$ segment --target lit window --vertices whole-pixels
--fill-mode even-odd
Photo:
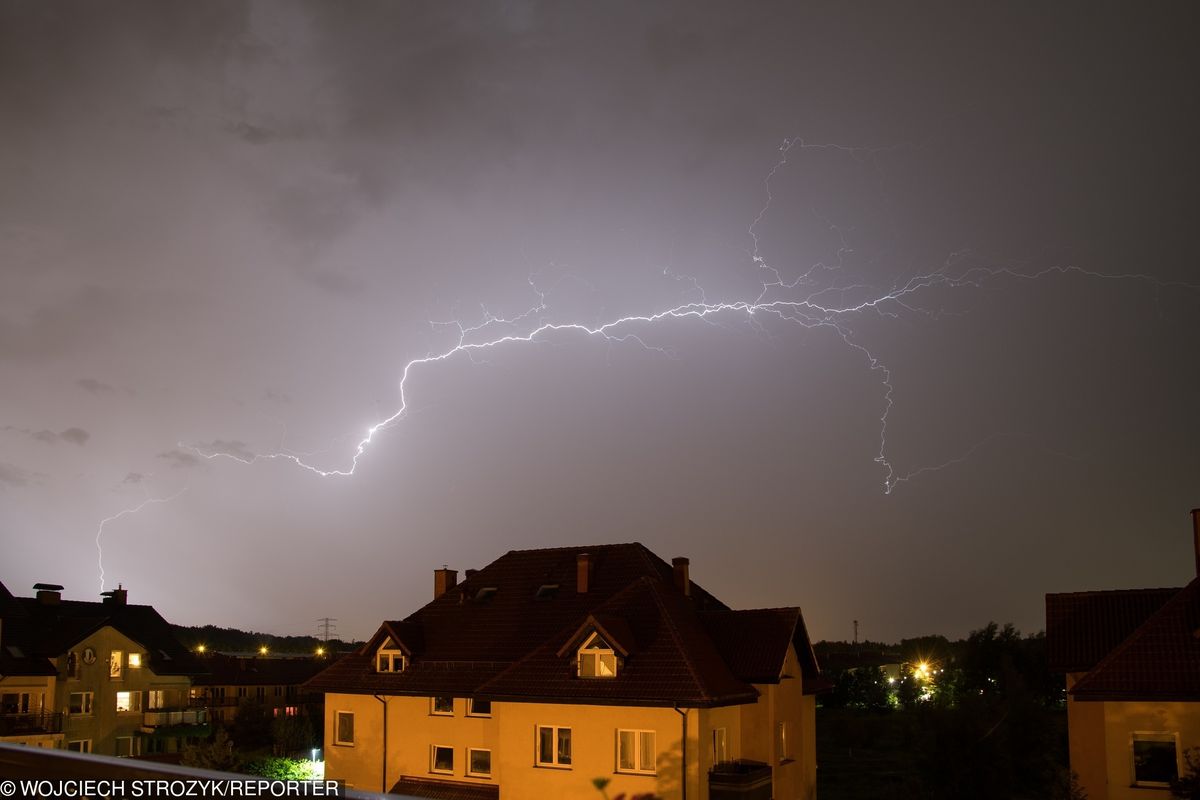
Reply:
[[[578,652],[578,677],[593,678],[611,678],[617,676],[617,658],[615,652],[599,634],[593,633],[585,642]]]
[[[538,726],[537,758],[536,763],[540,766],[571,766],[571,728],[548,726]]]
[[[113,650],[110,655],[110,678],[114,680],[120,680],[122,677],[123,663],[123,655],[122,651]]]
[[[454,770],[454,748],[447,746],[439,746],[435,745],[432,747],[431,766],[431,772],[447,774],[453,774]]]
[[[441,696],[443,697],[435,697],[431,698],[431,714],[436,715],[453,715],[454,711],[453,704],[453,697]]]
[[[128,656],[128,667],[131,669],[138,669],[142,667],[142,655],[139,653],[130,653]]]
[[[655,731],[617,730],[617,772],[635,772],[652,774],[656,771]]]
[[[116,694],[116,712],[136,712],[141,710],[141,692],[135,691],[131,692],[127,691],[123,691]]]
[[[490,777],[491,773],[491,750],[470,748],[468,750],[468,767],[467,774],[480,777]]]
[[[1172,733],[1132,733],[1132,752],[1134,785],[1140,787],[1167,787],[1178,778],[1178,759],[1177,736]]]
[[[482,716],[486,717],[491,715],[491,701],[470,698],[468,708],[468,716]]]
[[[94,694],[91,692],[75,692],[69,694],[68,703],[68,713],[74,715],[92,715]]]
[[[351,712],[341,711],[337,711],[335,717],[335,744],[340,745],[354,745],[354,714]]]
[[[406,659],[402,652],[398,650],[391,650],[381,649],[377,654],[376,667],[376,671],[381,673],[396,672],[402,672],[406,667]]]

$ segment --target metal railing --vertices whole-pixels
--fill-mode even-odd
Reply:
[[[0,714],[0,737],[43,734],[56,734],[62,732],[63,718],[61,713],[55,712],[35,712],[31,713],[8,713]]]
[[[163,709],[146,710],[143,714],[143,726],[148,727],[155,727],[181,725],[193,725],[206,724],[208,720],[208,708],[169,708]]]

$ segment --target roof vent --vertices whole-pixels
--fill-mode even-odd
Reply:
[[[535,600],[548,600],[552,599],[557,595],[559,588],[559,584],[542,584],[537,590],[535,594]]]

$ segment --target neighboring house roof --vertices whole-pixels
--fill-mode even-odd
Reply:
[[[805,692],[809,693],[825,685],[823,680],[819,681],[820,672],[800,609],[789,607],[769,609],[706,611],[700,613],[701,623],[738,678],[749,683],[777,683],[781,676],[781,668],[789,644],[794,645],[805,681]]]
[[[1141,589],[1046,594],[1046,621],[1047,655],[1050,668],[1057,672],[1083,672],[1091,669],[1180,590],[1176,588]]]
[[[475,696],[499,700],[702,706],[750,702],[758,696],[752,682],[778,681],[788,642],[796,642],[807,680],[820,675],[797,608],[735,613],[693,581],[687,596],[675,586],[673,568],[639,543],[510,551],[401,622],[386,622],[359,652],[343,659],[307,683],[309,689],[332,692]],[[573,651],[562,656],[563,648],[585,636],[589,617],[624,657],[616,678],[582,679],[575,676]],[[772,644],[753,643],[756,654],[749,662],[739,650],[751,644],[730,631],[716,614],[748,614],[744,621],[766,629]],[[375,673],[374,653],[389,636],[413,656],[403,673]],[[577,556],[587,553],[592,564],[587,593],[576,591]]]
[[[466,782],[419,778],[404,776],[391,788],[390,793],[433,800],[497,800],[499,796],[499,786],[494,784],[470,783]]]
[[[1200,701],[1200,577],[1176,593],[1074,685],[1071,691],[1077,700],[1127,700]]]
[[[193,683],[197,686],[221,686],[298,685],[308,680],[330,664],[329,660],[311,657],[238,657],[221,654],[204,655],[199,660],[206,669],[208,674],[198,676]]]
[[[206,670],[174,636],[169,625],[152,606],[133,605],[112,601],[96,602],[61,600],[55,603],[45,603],[35,598],[18,597],[3,618],[3,634],[5,641],[11,636],[25,644],[26,654],[53,660],[66,653],[76,644],[102,628],[110,626],[145,648],[149,669],[159,675],[199,675]],[[14,608],[20,611],[9,616]]]
[[[8,676],[57,676],[57,669],[47,658],[36,655],[28,638],[29,628],[23,623],[28,616],[19,602],[0,581],[0,678]]]

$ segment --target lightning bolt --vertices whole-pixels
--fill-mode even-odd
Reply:
[[[409,406],[409,381],[419,370],[462,356],[474,361],[491,349],[550,340],[554,336],[576,334],[605,340],[612,345],[630,344],[671,356],[669,349],[652,345],[643,338],[645,330],[671,320],[718,322],[725,318],[740,318],[759,334],[768,334],[764,322],[772,320],[811,329],[828,330],[864,360],[869,370],[879,376],[883,392],[878,428],[878,448],[873,459],[884,472],[882,486],[885,495],[917,476],[962,462],[994,437],[980,443],[958,459],[899,475],[887,455],[888,422],[895,401],[890,368],[856,337],[853,321],[871,314],[894,319],[906,312],[933,315],[943,313],[923,308],[916,302],[920,294],[936,289],[982,288],[986,282],[1004,279],[1032,281],[1054,274],[1084,276],[1095,279],[1145,282],[1161,288],[1180,287],[1197,290],[1199,286],[1162,280],[1146,274],[1104,274],[1068,264],[1027,271],[1012,265],[991,266],[977,263],[971,251],[953,252],[938,269],[910,277],[883,289],[864,284],[820,285],[816,276],[839,271],[843,254],[853,252],[838,229],[841,242],[834,264],[818,263],[790,280],[761,253],[759,228],[773,203],[772,182],[789,163],[789,154],[796,150],[833,150],[865,162],[881,152],[898,148],[865,148],[831,144],[809,144],[798,138],[783,140],[777,160],[764,179],[766,200],[747,230],[751,242],[750,259],[761,275],[761,291],[752,299],[711,300],[696,279],[664,270],[666,276],[686,283],[698,298],[658,311],[617,317],[598,324],[547,320],[550,310],[545,293],[529,278],[538,302],[512,318],[497,317],[484,308],[481,322],[468,326],[459,321],[431,323],[433,327],[448,327],[456,332],[452,346],[406,362],[399,378],[399,405],[392,414],[369,427],[359,440],[347,464],[336,468],[318,466],[295,452],[283,451],[247,455],[212,446],[179,442],[178,446],[209,460],[225,458],[249,464],[264,460],[284,460],[324,478],[353,476],[363,456],[382,433],[406,416]]]
[[[133,507],[125,509],[100,521],[95,537],[98,559],[100,589],[103,594],[105,588],[105,571],[103,565],[103,553],[101,539],[106,525],[123,517],[136,514],[149,505],[156,504],[162,504],[172,501],[187,491],[187,486],[172,495],[164,498],[153,498],[148,496],[144,501]]]

